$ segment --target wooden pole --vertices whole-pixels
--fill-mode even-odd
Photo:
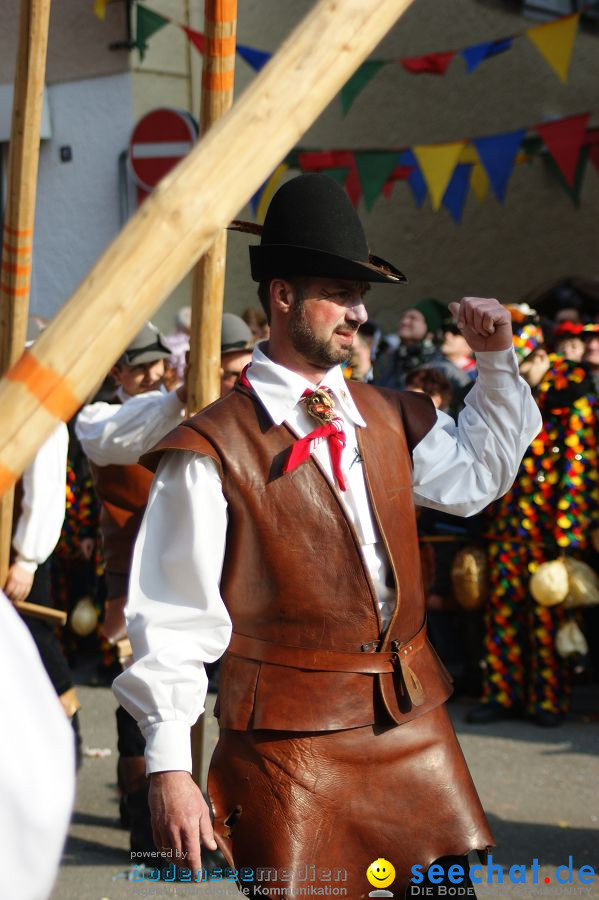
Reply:
[[[64,626],[67,620],[67,612],[24,601],[14,603],[15,608],[23,614],[49,622],[51,624],[57,624]]]
[[[233,109],[217,122],[184,160],[167,175],[105,252],[30,351],[26,352],[0,382],[0,493],[13,483],[59,420],[69,420],[97,381],[97,371],[106,371],[163,300],[255,192],[413,0],[320,0],[250,85]]]
[[[188,379],[188,414],[192,414],[219,397],[220,389],[220,353],[221,325],[224,295],[226,255],[226,231],[222,230],[213,244],[200,260],[193,273],[191,332],[190,339],[190,369]],[[236,35],[237,0],[205,0],[204,31],[206,42],[203,58],[200,121],[201,136],[231,107],[233,100]]]
[[[224,296],[226,257],[226,230],[221,230],[214,242],[195,267],[192,280],[192,309],[190,339],[190,366],[187,383],[187,411],[190,416],[219,397],[220,390],[220,359],[221,325]],[[233,102],[236,41],[237,0],[205,0],[204,19],[205,48],[203,56],[201,101],[199,122],[201,135],[206,134],[210,127],[228,111]],[[204,753],[205,714],[202,714],[192,728],[191,737],[192,761],[192,775],[197,784],[201,787]]]
[[[21,0],[8,169],[7,197],[3,230],[2,265],[0,280],[0,373],[4,374],[22,354],[26,338],[31,274],[33,235],[42,107],[50,7],[50,0]],[[12,535],[13,503],[13,489],[8,489],[0,499],[0,587],[5,585],[8,571]]]

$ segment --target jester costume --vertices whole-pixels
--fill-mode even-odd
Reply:
[[[543,417],[543,429],[527,450],[512,490],[489,509],[488,525],[489,595],[485,620],[485,667],[483,702],[503,709],[530,714],[541,724],[556,724],[569,708],[570,684],[568,664],[556,651],[556,633],[574,612],[560,605],[549,607],[539,605],[527,590],[530,576],[541,563],[552,560],[562,554],[578,557],[584,556],[597,516],[598,485],[596,416],[598,403],[587,372],[580,364],[552,355],[549,369],[534,392]]]

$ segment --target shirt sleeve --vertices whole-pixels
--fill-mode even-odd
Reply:
[[[32,572],[51,555],[59,539],[65,516],[66,490],[66,468],[68,444],[68,430],[62,422],[38,450],[33,461],[23,474],[22,481],[23,491],[20,515],[18,519],[12,542],[16,554],[15,561],[24,568]]]
[[[528,385],[519,375],[515,352],[511,349],[477,353],[478,380],[465,398],[465,407],[459,415],[457,426],[447,414],[438,411],[436,424],[416,447],[413,454],[415,500],[419,505],[462,516],[474,515],[509,490],[513,483],[525,451],[542,426],[541,416]]]
[[[85,453],[91,461],[100,466],[113,465],[128,465],[136,463],[141,455],[151,449],[158,441],[179,424],[184,415],[184,409],[175,391],[167,394],[154,391],[132,397],[122,404],[96,403],[84,407],[76,419],[75,430]]]
[[[213,460],[192,452],[175,452],[166,454],[157,471],[133,555],[127,611],[128,634],[133,648],[134,663],[114,681],[113,689],[119,701],[136,719],[146,740],[147,773],[170,770],[191,770],[190,728],[203,710],[207,689],[207,678],[203,663],[217,660],[228,646],[231,632],[231,622],[221,597],[219,585],[224,556],[227,524],[227,508],[217,467]]]

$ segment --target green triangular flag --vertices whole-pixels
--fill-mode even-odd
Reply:
[[[139,52],[141,61],[143,60],[147,46],[147,39],[171,21],[148,8],[138,3],[137,8],[136,40],[135,42]]]
[[[588,147],[582,147],[580,152],[573,185],[569,185],[563,175],[553,158],[548,154],[544,156],[544,160],[550,172],[557,180],[568,194],[576,207],[580,207],[580,197],[584,175],[588,158]]]
[[[344,187],[347,176],[349,170],[348,167],[337,167],[333,168],[325,169],[322,171],[328,176],[334,180],[342,187]]]
[[[371,60],[362,64],[344,86],[341,90],[341,105],[343,115],[346,115],[358,95],[380,68],[387,64],[386,60]]]
[[[364,198],[366,209],[370,210],[381,192],[384,185],[397,163],[398,157],[397,151],[388,152],[378,151],[354,151],[354,155]]]

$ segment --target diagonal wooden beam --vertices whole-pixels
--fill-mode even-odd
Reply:
[[[30,351],[25,353],[0,382],[0,491],[11,485],[59,419],[69,419],[97,382],[98,372],[107,370],[143,324],[264,181],[413,0],[320,0],[295,30],[230,111],[214,125],[187,158],[165,178],[121,232]]]

